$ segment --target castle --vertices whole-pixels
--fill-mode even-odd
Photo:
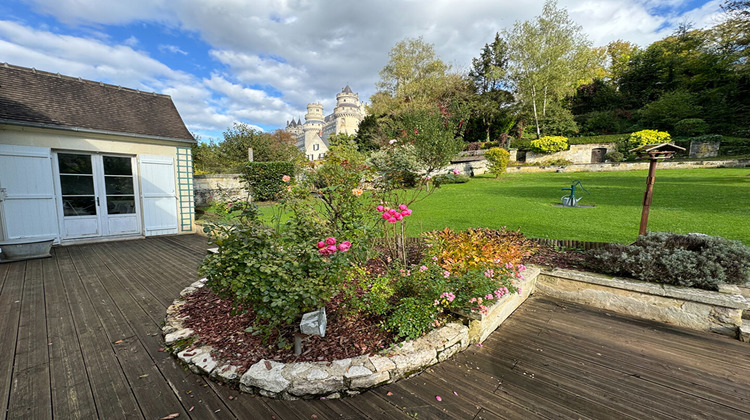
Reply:
[[[331,134],[340,134],[356,135],[359,125],[366,115],[365,103],[359,101],[358,94],[353,93],[348,84],[342,91],[336,95],[337,103],[332,114],[323,116],[323,105],[316,103],[308,104],[304,125],[300,120],[287,122],[285,130],[297,137],[297,147],[304,152],[307,158],[312,161],[322,159],[328,149],[328,139]]]

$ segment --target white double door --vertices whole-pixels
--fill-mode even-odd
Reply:
[[[62,239],[80,239],[104,236],[132,235],[141,233],[141,222],[135,157],[127,156],[57,151],[54,155],[54,164],[61,231]]]

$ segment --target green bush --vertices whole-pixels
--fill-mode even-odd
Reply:
[[[545,160],[541,162],[541,165],[546,166],[564,166],[573,164],[573,162],[567,159],[557,158],[559,159],[551,159]]]
[[[283,189],[284,184],[283,177],[288,176],[294,179],[295,171],[295,165],[291,162],[250,162],[245,168],[241,176],[241,180],[245,185],[245,187],[256,201],[267,201],[276,199]]]
[[[612,151],[614,152],[610,152],[605,155],[605,161],[614,162],[619,162],[623,161],[625,157],[624,157],[623,153],[622,153],[618,151]]]
[[[207,226],[205,230],[217,236],[218,253],[207,256],[200,269],[201,274],[207,278],[206,286],[223,297],[231,298],[244,309],[252,308],[256,315],[252,328],[268,340],[277,337],[277,342],[282,345],[289,342],[278,334],[283,327],[295,324],[303,313],[322,307],[339,289],[344,278],[343,272],[349,265],[347,248],[328,255],[320,254],[318,242],[326,240],[314,219],[294,218],[280,231],[254,223],[225,226]],[[339,237],[336,244],[340,246],[345,242]]]
[[[391,187],[398,185],[403,185],[407,187],[412,187],[416,185],[420,177],[420,174],[425,168],[419,161],[416,148],[410,144],[402,144],[395,142],[394,144],[374,152],[369,157],[368,162],[379,174],[381,178],[381,182]]]
[[[644,281],[712,290],[718,290],[718,285],[723,283],[742,284],[750,281],[750,248],[738,241],[698,234],[651,233],[641,237],[632,245],[613,245],[607,249],[589,251],[587,265],[592,269],[618,275],[625,275]]]
[[[532,140],[530,143],[531,150],[538,153],[543,153],[547,154],[565,150],[568,148],[568,140],[566,137],[558,136],[546,136],[538,139]]]
[[[628,147],[632,149],[649,144],[659,144],[671,141],[670,133],[654,130],[642,130],[631,134],[628,138]]]
[[[697,118],[687,118],[677,122],[674,127],[676,135],[681,136],[688,136],[690,137],[703,135],[707,133],[709,129],[709,125],[703,119]]]
[[[508,164],[510,157],[510,153],[506,150],[498,147],[494,147],[485,152],[484,156],[487,159],[490,172],[497,178],[502,174],[506,172]]]
[[[448,173],[435,176],[432,180],[435,186],[439,187],[440,185],[447,184],[457,184],[466,183],[470,181],[470,176],[466,174],[458,173]]]

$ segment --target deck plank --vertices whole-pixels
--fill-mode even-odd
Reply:
[[[42,260],[36,259],[27,262],[16,345],[10,400],[8,406],[8,416],[13,418],[52,419],[49,363],[48,346],[44,299],[44,281],[42,273]]]
[[[100,281],[110,284],[108,290],[114,304],[119,310],[135,335],[134,339],[140,343],[139,349],[143,348],[150,360],[143,358],[141,362],[153,364],[162,378],[171,388],[181,403],[183,409],[195,418],[222,418],[223,414],[216,417],[216,410],[224,410],[225,415],[227,408],[224,402],[214,391],[206,386],[208,382],[206,378],[191,373],[175,363],[171,355],[163,350],[164,345],[159,326],[165,315],[166,308],[160,304],[156,298],[148,293],[144,293],[145,288],[132,281],[134,277],[126,267],[135,267],[131,264],[124,266],[111,259],[112,255],[102,252],[101,246],[86,250],[85,257],[89,259],[98,259],[97,263],[107,267],[113,277],[99,277]]]
[[[7,417],[7,410],[10,397],[16,344],[19,328],[19,322],[21,311],[21,303],[26,266],[26,262],[4,263],[5,273],[3,285],[0,291],[0,379],[0,413]]]
[[[50,383],[52,395],[53,418],[76,419],[86,419],[97,418],[96,408],[80,345],[73,321],[72,313],[67,300],[58,267],[56,259],[44,259],[43,264],[44,287],[47,316],[47,324],[50,366]]]
[[[89,298],[85,284],[81,282],[80,278],[69,252],[73,247],[62,247],[57,249],[58,264],[66,295],[69,302],[85,365],[97,409],[98,418],[142,417],[142,414],[105,330],[98,317],[95,309],[96,304]]]
[[[121,312],[116,300],[124,307],[138,305],[124,293],[117,279],[101,260],[96,257],[90,246],[72,247],[70,253],[76,265],[86,264],[87,270],[79,269],[80,278],[92,301],[97,303],[94,310],[104,328],[104,332],[119,362],[123,373],[135,397],[141,411],[146,418],[157,418],[176,413],[186,417],[187,412],[162,376],[137,335],[126,318]],[[158,329],[152,328],[152,334],[158,334]]]
[[[563,301],[531,297],[481,346],[474,346],[417,376],[340,400],[282,401],[248,395],[190,372],[164,351],[160,328],[167,308],[183,288],[197,279],[197,269],[206,253],[207,239],[194,234],[105,243],[55,247],[51,259],[0,265],[0,410],[5,418],[31,417],[38,418],[156,418],[177,412],[180,418],[370,419],[433,418],[460,419],[507,419],[598,418],[617,419],[750,418],[750,347],[726,337],[618,315]],[[44,371],[48,377],[45,392]]]

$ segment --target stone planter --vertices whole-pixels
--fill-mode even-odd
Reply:
[[[186,302],[179,298],[169,307],[163,332],[166,344],[172,353],[195,373],[207,375],[216,380],[237,386],[241,391],[281,399],[314,398],[335,398],[357,394],[364,390],[418,374],[431,365],[441,362],[474,343],[481,343],[519,306],[524,302],[533,291],[539,269],[529,268],[517,285],[521,290],[519,294],[505,295],[490,307],[487,315],[475,314],[462,314],[462,323],[449,323],[426,334],[420,338],[399,343],[375,355],[367,355],[329,362],[315,362],[281,363],[269,360],[261,360],[243,372],[236,367],[214,359],[211,354],[213,349],[207,346],[199,347],[188,345],[196,339],[193,330],[183,327],[184,318],[179,318],[179,308]],[[205,284],[204,278],[192,284],[179,293],[183,297],[195,292]]]
[[[19,261],[38,258],[51,257],[50,253],[53,239],[45,239],[29,240],[19,239],[0,242],[0,263]]]
[[[702,331],[708,331],[736,337],[747,342],[748,327],[743,325],[742,313],[750,308],[750,300],[741,295],[736,287],[723,288],[727,293],[658,284],[570,270],[555,269],[542,271],[536,282],[536,291],[540,294],[584,304],[632,316]]]

